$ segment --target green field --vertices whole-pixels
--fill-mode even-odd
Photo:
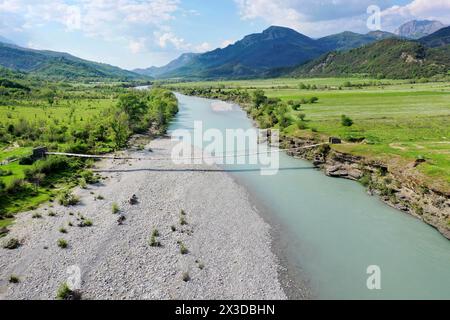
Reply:
[[[401,171],[416,160],[423,157],[427,161],[417,167],[419,179],[427,185],[450,193],[450,81],[414,83],[406,80],[388,80],[341,78],[325,78],[321,79],[286,79],[243,81],[204,82],[175,84],[180,88],[213,88],[213,90],[229,91],[235,89],[251,91],[262,88],[267,96],[285,101],[316,97],[320,100],[316,103],[302,105],[299,111],[288,109],[289,117],[295,122],[299,114],[305,114],[301,130],[297,124],[293,124],[283,130],[287,135],[298,136],[315,136],[324,139],[328,136],[339,136],[349,143],[332,147],[339,150],[373,159],[378,159],[389,165],[391,169]],[[345,115],[353,120],[354,124],[350,127],[346,127],[341,124],[341,115]],[[309,89],[301,89],[307,85]]]

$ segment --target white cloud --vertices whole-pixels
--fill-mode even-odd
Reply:
[[[270,24],[291,27],[312,36],[318,36],[348,30],[367,32],[366,22],[368,17],[366,10],[371,5],[378,5],[382,11],[382,29],[390,30],[409,19],[436,19],[448,24],[450,17],[450,0],[412,0],[409,4],[402,6],[393,6],[394,0],[234,0],[238,7],[241,18],[245,20],[254,19],[261,19]]]
[[[235,43],[237,41],[226,39],[228,40],[225,40],[222,42],[220,47],[223,48],[224,48],[230,45]]]
[[[446,24],[450,24],[450,0],[415,0],[408,4],[403,6],[393,6],[382,11],[382,21],[388,28],[393,29],[402,23],[414,19],[419,19],[438,20]]]
[[[161,48],[167,48],[169,44],[170,44],[178,50],[183,50],[187,49],[190,45],[186,43],[184,39],[182,38],[177,37],[176,35],[171,32],[167,32],[160,34],[159,32],[155,32],[155,36],[157,40],[158,44]]]
[[[141,38],[137,40],[130,40],[129,43],[129,47],[130,51],[134,54],[136,54],[140,53],[145,50],[146,46],[146,40],[145,38]]]
[[[194,52],[204,52],[210,50],[212,46],[208,42],[204,42],[200,44],[196,45],[188,42],[184,39],[177,36],[173,32],[168,31],[163,33],[159,32],[154,32],[155,39],[157,43],[161,48],[165,49],[171,46],[177,50],[187,52],[185,51]]]
[[[119,33],[126,35],[127,32],[132,32],[132,29],[141,26],[152,26],[157,28],[161,24],[174,18],[174,13],[178,10],[179,0],[80,0],[76,1],[64,0],[40,0],[39,2],[23,0],[0,0],[0,13],[11,14],[17,14],[27,27],[31,27],[49,22],[53,22],[58,23],[64,26],[69,30],[80,30],[90,36],[96,36],[116,38]]]
[[[211,46],[208,42],[204,42],[200,44],[196,46],[195,46],[193,51],[201,53],[204,52],[211,50]]]

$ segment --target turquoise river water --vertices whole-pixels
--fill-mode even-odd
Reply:
[[[279,225],[278,229],[284,238],[282,250],[294,274],[300,274],[308,284],[314,298],[325,299],[450,299],[450,242],[428,225],[408,215],[389,207],[376,198],[368,195],[363,187],[355,182],[327,177],[306,161],[295,159],[282,153],[280,157],[280,171],[274,176],[262,176],[257,165],[228,165],[224,167],[267,209],[267,215]],[[215,111],[211,108],[212,100],[178,95],[180,111],[170,129],[193,129],[195,120],[202,120],[204,129],[213,128],[221,130],[241,128],[247,129],[252,127],[252,123],[237,105],[227,111]],[[368,278],[367,268],[373,264],[381,268],[381,290],[368,290],[366,282]]]

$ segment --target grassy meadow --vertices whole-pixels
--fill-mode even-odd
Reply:
[[[403,80],[352,78],[323,78],[319,79],[287,79],[185,83],[175,84],[180,88],[212,88],[213,92],[224,92],[235,90],[251,92],[262,89],[268,98],[277,98],[284,102],[307,100],[315,96],[319,100],[314,103],[301,103],[301,107],[296,110],[288,106],[287,113],[291,120],[290,125],[282,129],[287,135],[298,136],[313,136],[324,139],[329,136],[339,136],[347,142],[341,145],[334,145],[332,148],[372,159],[379,159],[393,168],[400,171],[410,167],[418,158],[427,160],[417,167],[417,177],[427,185],[450,193],[450,81],[435,82]],[[341,121],[342,114],[354,121],[352,126],[344,126]],[[303,120],[299,121],[300,114]]]

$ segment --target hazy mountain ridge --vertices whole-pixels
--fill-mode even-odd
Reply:
[[[400,26],[394,33],[399,36],[411,39],[418,39],[431,34],[445,27],[445,25],[439,21],[433,20],[414,20],[407,22]]]
[[[177,59],[173,60],[166,65],[161,67],[154,67],[154,66],[144,69],[137,69],[131,70],[134,72],[139,74],[153,77],[157,77],[161,75],[172,71],[178,68],[182,67],[191,62],[194,58],[195,57],[199,55],[198,53],[185,53],[180,56]]]
[[[105,78],[131,80],[144,77],[133,72],[121,69],[117,67],[102,63],[94,62],[75,57],[67,53],[42,50],[36,50],[0,42],[0,65],[6,68],[36,75],[64,79]]]

